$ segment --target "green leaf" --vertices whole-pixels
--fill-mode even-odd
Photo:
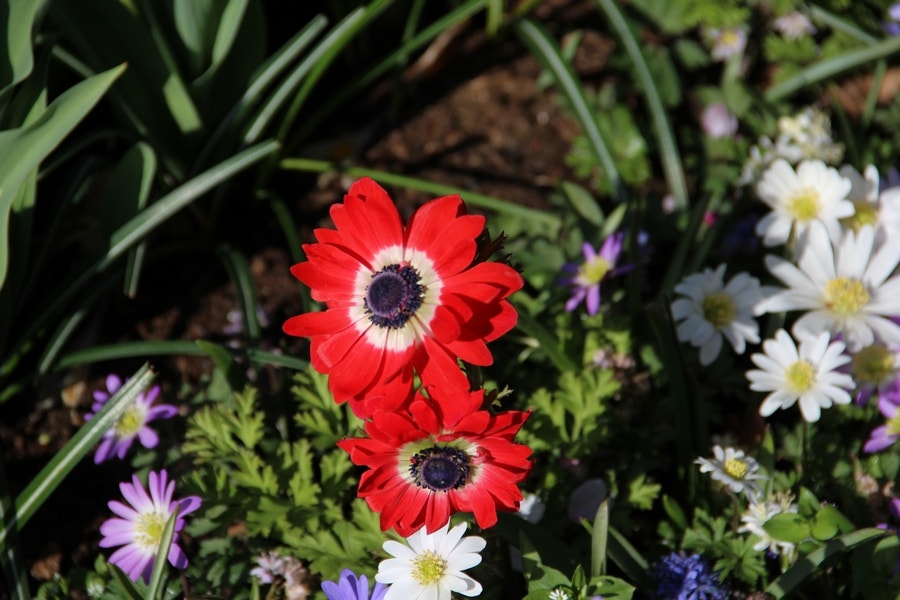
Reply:
[[[841,554],[848,552],[859,546],[872,543],[888,535],[894,536],[894,533],[875,528],[867,528],[858,530],[827,542],[826,544],[801,558],[789,569],[769,585],[765,591],[777,598],[784,598],[805,581],[811,577],[818,569],[823,569]]]
[[[763,526],[764,530],[771,536],[776,539],[794,544],[798,544],[808,539],[811,535],[810,523],[800,515],[792,513],[782,513],[774,516],[767,521]]]
[[[22,81],[31,73],[34,63],[32,48],[32,40],[33,30],[36,14],[44,3],[34,0],[8,0],[0,14],[0,29],[5,35],[5,47],[6,51],[4,60],[0,62],[0,96],[6,94],[12,86]]]
[[[607,497],[601,502],[594,519],[592,530],[591,553],[591,578],[607,574],[606,573],[607,542],[609,525],[609,498]]]
[[[148,585],[148,592],[146,598],[150,600],[162,599],[163,585],[165,581],[167,569],[167,561],[175,533],[175,528],[180,508],[176,503],[174,510],[165,523],[157,550],[151,575]]]
[[[44,160],[65,138],[95,105],[124,70],[124,66],[119,66],[77,84],[65,92],[50,104],[39,118],[20,128],[0,132],[0,288],[6,279],[9,262],[9,221],[12,204],[30,176]]]
[[[589,222],[599,227],[603,222],[604,217],[597,201],[591,193],[581,186],[568,181],[562,181],[560,185],[565,197],[576,211]]]
[[[662,495],[662,504],[666,513],[676,526],[683,530],[688,528],[689,525],[685,514],[680,505],[673,498],[668,495]]]

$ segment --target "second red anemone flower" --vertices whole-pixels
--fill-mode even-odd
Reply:
[[[506,298],[522,286],[522,278],[512,267],[495,261],[473,264],[477,250],[477,239],[484,229],[484,217],[468,214],[460,196],[446,196],[430,201],[417,210],[405,227],[394,204],[386,192],[372,180],[364,177],[351,186],[342,203],[331,207],[330,214],[336,229],[319,228],[314,232],[318,243],[303,245],[308,260],[293,266],[291,273],[310,287],[313,299],[326,303],[326,311],[293,316],[282,326],[286,334],[311,337],[311,361],[314,368],[329,375],[329,387],[338,403],[349,400],[356,415],[366,419],[377,409],[397,409],[410,397],[414,370],[425,384],[469,389],[468,383],[456,359],[480,366],[492,364],[492,354],[485,344],[508,332],[516,324],[517,314]]]
[[[382,530],[393,528],[402,536],[407,537],[424,526],[429,534],[446,525],[452,514],[459,511],[472,513],[481,529],[490,527],[497,523],[497,511],[515,512],[523,497],[517,485],[529,474],[532,464],[530,447],[512,441],[529,416],[528,412],[512,411],[496,414],[480,409],[484,398],[484,391],[471,392],[456,390],[441,393],[431,388],[431,398],[425,398],[419,391],[406,412],[377,411],[364,427],[368,438],[347,438],[338,443],[355,464],[370,468],[361,475],[358,493],[374,512],[379,512]]]

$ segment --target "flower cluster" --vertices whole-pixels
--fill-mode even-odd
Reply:
[[[390,540],[383,547],[394,558],[383,561],[375,581],[391,584],[384,599],[447,596],[450,590],[469,596],[479,594],[482,586],[461,572],[479,563],[484,540],[478,536],[463,537],[465,523],[449,529],[451,516],[459,512],[472,513],[481,529],[497,523],[497,511],[517,512],[523,497],[518,485],[531,470],[531,449],[513,441],[529,413],[512,410],[498,414],[486,407],[484,390],[472,391],[462,363],[468,368],[491,365],[493,356],[486,345],[514,327],[518,316],[507,298],[524,284],[520,274],[506,263],[484,261],[478,245],[484,228],[484,217],[469,214],[459,196],[447,196],[430,201],[418,209],[405,225],[388,193],[369,178],[354,182],[341,203],[330,208],[334,229],[316,229],[317,243],[303,245],[307,260],[292,267],[292,274],[311,288],[312,299],[325,304],[325,309],[288,318],[282,329],[291,335],[311,338],[311,366],[328,377],[329,388],[338,403],[348,402],[352,411],[365,421],[365,436],[339,441],[353,463],[367,468],[360,480],[358,494],[379,517],[383,531],[392,528],[407,539],[408,547]],[[584,285],[589,304],[599,301],[600,277]],[[328,593],[360,588],[345,579]],[[602,251],[598,261],[610,259]]]

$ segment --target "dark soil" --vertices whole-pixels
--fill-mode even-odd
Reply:
[[[536,83],[542,68],[514,38],[489,40],[479,23],[469,23],[404,72],[404,85],[411,93],[399,102],[389,92],[389,84],[373,90],[362,110],[371,126],[355,137],[354,164],[444,183],[529,206],[545,207],[547,193],[562,179],[578,180],[562,160],[579,130],[552,89],[539,89]],[[220,259],[208,254],[186,259],[182,256],[150,262],[136,299],[114,298],[87,324],[80,343],[87,346],[131,339],[240,340],[240,331],[233,320],[239,306]],[[21,532],[22,547],[33,578],[43,581],[75,565],[90,567],[96,555],[99,525],[108,515],[105,501],[119,496],[117,485],[132,473],[127,463],[113,462],[97,466],[88,458],[83,461]],[[101,386],[108,367],[124,374],[133,372],[142,361],[120,361],[115,364],[72,370],[56,386],[40,391],[26,413],[11,406],[0,406],[0,442],[13,491],[19,490],[76,431],[91,403],[91,391]],[[261,215],[239,225],[248,234],[240,243],[248,258],[264,320],[262,347],[303,354],[305,342],[286,338],[279,329],[285,318],[300,311],[299,284],[290,276],[291,255],[273,218]],[[298,175],[291,184],[297,188],[293,206],[303,241],[311,241],[314,226],[328,226],[327,207],[340,199],[349,181],[333,175],[322,175],[314,180]],[[173,402],[184,384],[194,385],[213,368],[206,358],[177,357],[157,360],[164,397]],[[613,45],[607,38],[588,30],[575,61],[576,72],[587,81],[600,79]],[[549,22],[579,24],[595,11],[589,4],[561,1],[545,2],[538,14]],[[406,216],[428,196],[407,190],[388,188]]]

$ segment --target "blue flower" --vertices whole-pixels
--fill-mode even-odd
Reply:
[[[666,556],[650,570],[650,575],[659,582],[658,597],[663,600],[726,600],[729,592],[720,585],[718,576],[698,553],[687,557],[682,553],[673,552]]]
[[[357,577],[354,572],[348,569],[344,569],[341,573],[338,582],[328,581],[323,581],[321,587],[328,600],[383,600],[388,590],[388,586],[380,583],[375,583],[371,596],[369,594],[368,578],[364,575]]]

